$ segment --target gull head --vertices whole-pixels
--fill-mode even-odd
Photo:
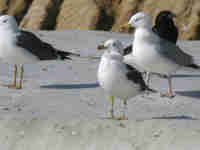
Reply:
[[[162,23],[172,23],[173,25],[173,18],[177,17],[176,16],[176,14],[168,10],[163,10],[165,11],[161,11],[157,16],[155,21],[156,25],[158,25]]]
[[[122,43],[118,40],[114,39],[110,39],[106,41],[102,44],[98,45],[97,49],[100,50],[106,50],[112,52],[110,51],[119,53],[122,55],[123,55],[123,48],[124,48]]]
[[[2,30],[6,30],[6,31],[10,29],[11,30],[17,30],[18,28],[17,23],[14,17],[12,16],[7,15],[4,15],[0,16],[0,29]]]
[[[139,12],[137,13],[131,17],[128,23],[128,25],[134,27],[134,28],[143,27],[148,28],[152,28],[152,17],[147,14],[148,13],[143,12]]]
[[[161,18],[172,19],[177,16],[176,15],[176,14],[168,10],[163,10],[162,12],[161,10],[157,16],[157,18]]]

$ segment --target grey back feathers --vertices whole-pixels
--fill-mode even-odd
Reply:
[[[177,63],[178,65],[185,66],[193,64],[193,57],[190,55],[181,50],[180,48],[173,43],[171,42],[165,41],[167,40],[160,39],[160,43],[161,47],[165,47],[166,48],[160,51],[157,51],[162,55],[163,55],[167,58]]]

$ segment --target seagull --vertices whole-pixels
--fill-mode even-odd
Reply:
[[[176,43],[178,39],[178,29],[175,24],[173,20],[176,16],[176,14],[168,10],[163,10],[157,15],[155,20],[155,24],[152,28],[153,32],[159,36],[159,37],[169,41],[176,44]],[[148,86],[149,84],[151,72],[147,72],[146,75],[146,82]],[[167,78],[166,77],[166,76],[161,74],[156,74],[159,75],[161,77]]]
[[[14,79],[12,84],[7,86],[10,88],[22,89],[23,72],[24,72],[23,64],[30,63],[35,63],[39,61],[48,60],[59,60],[72,59],[68,56],[72,55],[77,56],[81,56],[78,54],[76,54],[69,52],[62,51],[55,48],[51,45],[39,39],[37,36],[30,32],[22,30],[19,29],[16,21],[14,17],[12,16],[6,15],[4,15],[0,16],[0,57],[4,63],[13,64],[14,64]],[[17,71],[17,67],[18,63],[20,66],[20,72],[19,77],[20,79],[18,85],[16,82]]]
[[[158,15],[157,15],[155,20],[155,24],[152,28],[153,32],[157,34],[159,37],[167,40],[176,44],[178,37],[178,29],[175,24],[173,20],[176,16],[177,15],[168,10],[162,10],[164,11],[160,11]],[[126,57],[130,57],[128,55],[132,53],[132,44],[129,44],[124,50],[124,54],[122,54]],[[150,78],[150,74],[152,73],[147,72],[146,75],[146,82],[148,86],[149,84]],[[158,75],[164,77],[163,75],[157,74]]]
[[[145,92],[146,91],[154,91],[147,87],[142,77],[142,74],[134,68],[127,64],[123,63],[123,47],[122,43],[118,40],[112,39],[108,39],[103,45],[99,45],[98,48],[100,50],[105,50],[104,54],[102,55],[97,74],[98,81],[101,87],[110,95],[109,97],[111,104],[111,108],[110,112],[111,114],[111,118],[114,119],[114,97],[118,97],[119,99],[123,100],[124,107],[123,108],[123,113],[121,117],[118,119],[123,120],[129,119],[126,116],[127,100],[128,100],[133,97]]]
[[[163,96],[166,96],[171,98],[174,97],[172,89],[171,78],[171,74],[176,72],[179,68],[186,67],[199,68],[199,66],[195,64],[195,62],[194,58],[183,51],[174,43],[161,37],[152,30],[152,17],[147,14],[143,12],[139,12],[132,16],[128,23],[130,27],[131,26],[136,28],[134,36],[133,45],[132,57],[132,61],[143,68],[145,71],[149,72],[162,74],[166,76],[168,80],[169,87],[168,89],[168,93],[164,94],[160,94]]]

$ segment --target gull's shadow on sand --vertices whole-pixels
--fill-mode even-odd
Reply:
[[[187,116],[184,115],[180,116],[168,116],[156,117],[152,117],[152,119],[163,119],[166,120],[164,119],[169,120],[200,120],[198,118],[194,118],[190,116]]]
[[[176,91],[176,94],[183,96],[195,98],[200,98],[200,90],[195,90],[193,91]]]
[[[44,85],[40,86],[41,88],[56,89],[84,89],[91,88],[95,88],[99,87],[99,84],[97,83],[89,83],[87,84],[58,84],[48,85]]]
[[[176,74],[171,76],[173,77],[171,78],[200,78],[200,75],[198,74]]]

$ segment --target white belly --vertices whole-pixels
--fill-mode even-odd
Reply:
[[[152,29],[146,28],[138,28],[137,30],[136,28],[135,37],[133,43],[133,51],[132,53],[134,57],[133,57],[136,64],[144,69],[145,71],[158,73],[165,74],[170,74],[176,71],[180,66],[170,59],[166,58],[166,56],[160,54],[159,52],[161,49],[161,45],[159,45],[159,41],[160,39],[157,35],[152,32]]]
[[[174,72],[176,72],[177,69],[181,67],[180,66],[172,61],[160,55],[154,48],[155,47],[149,47],[146,45],[141,46],[141,43],[140,46],[136,47],[138,45],[135,45],[136,48],[133,51],[133,56],[135,61],[137,65],[141,66],[145,71],[158,73],[165,74],[170,74]]]
[[[21,64],[32,63],[36,63],[39,59],[35,56],[33,55],[29,52],[23,49],[24,48],[17,47],[13,44],[9,43],[10,44],[6,43],[1,43],[0,56],[1,61],[5,63],[12,64]]]
[[[115,96],[121,99],[122,100],[127,100],[139,94],[140,90],[138,86],[133,84],[132,81],[126,79],[125,73],[122,73],[117,66],[115,67],[113,63],[112,66],[112,71],[108,64],[104,64],[104,68],[102,65],[99,69],[98,72],[98,79],[99,83],[104,90],[108,93],[113,96]]]

